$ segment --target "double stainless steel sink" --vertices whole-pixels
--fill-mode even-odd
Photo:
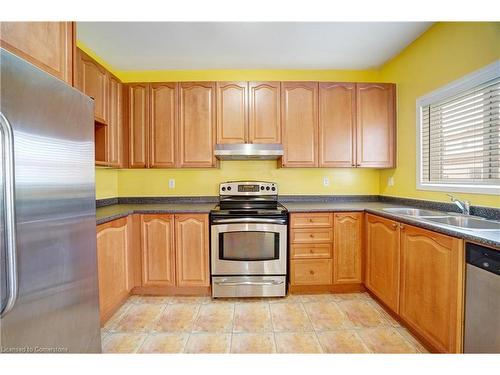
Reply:
[[[427,221],[433,222],[437,224],[445,225],[462,229],[478,231],[500,231],[500,221],[488,220],[481,217],[467,215],[463,215],[455,213],[447,213],[438,211],[414,208],[400,207],[394,207],[392,208],[383,208],[384,211],[392,213],[421,219]]]

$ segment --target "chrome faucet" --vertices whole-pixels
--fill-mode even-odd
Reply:
[[[450,194],[447,194],[447,196],[449,196],[452,202],[457,205],[464,215],[470,215],[470,203],[471,202],[463,200],[465,201],[460,200],[454,196]]]

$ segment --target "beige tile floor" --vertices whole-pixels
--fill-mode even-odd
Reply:
[[[366,293],[349,294],[290,295],[284,298],[262,299],[212,299],[208,297],[162,297],[132,296],[102,328],[102,344],[104,353],[426,353],[425,348],[391,317]]]

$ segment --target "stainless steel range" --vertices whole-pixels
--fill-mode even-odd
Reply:
[[[276,184],[271,182],[243,181],[234,181],[220,184],[219,193],[219,204],[210,212],[211,235],[211,261],[212,297],[247,297],[284,296],[286,292],[288,214],[287,209],[278,202],[278,189]]]

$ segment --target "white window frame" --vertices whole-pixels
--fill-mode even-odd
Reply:
[[[422,125],[421,121],[422,115],[422,108],[436,102],[456,95],[500,76],[500,60],[497,61],[467,75],[421,97],[416,100],[416,148],[417,152],[416,165],[416,186],[417,190],[422,190],[448,192],[476,193],[496,195],[500,195],[500,186],[494,185],[449,184],[429,183],[423,182],[421,173],[422,167],[422,154],[421,150],[422,138]]]

